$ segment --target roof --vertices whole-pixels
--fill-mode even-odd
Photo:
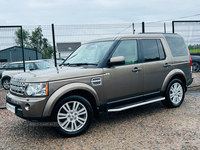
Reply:
[[[105,38],[97,39],[86,43],[96,42],[105,41],[111,41],[123,39],[134,38],[156,38],[154,37],[159,38],[164,38],[166,36],[170,36],[179,35],[175,33],[140,33],[136,35],[134,35],[120,36]]]
[[[32,60],[30,61],[25,61],[25,63],[32,62],[41,62],[45,60]],[[10,62],[10,64],[12,64],[23,63],[23,61],[19,61],[15,62]]]
[[[10,47],[0,50],[0,52],[3,51],[4,51],[14,48],[23,48],[19,46],[13,46],[11,47]],[[42,53],[36,50],[37,49],[24,48],[25,51],[25,49],[28,50],[37,51],[38,53]]]

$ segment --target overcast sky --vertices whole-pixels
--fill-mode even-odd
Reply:
[[[0,0],[0,25],[48,25],[53,23],[56,25],[60,25],[93,24],[103,24],[128,23],[135,22],[133,23],[150,22],[165,22],[175,20],[200,20],[200,0]]]

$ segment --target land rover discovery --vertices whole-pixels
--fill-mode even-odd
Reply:
[[[191,61],[190,54],[182,36],[175,34],[166,34],[140,34],[132,36],[125,36],[96,40],[83,44],[75,51],[57,68],[53,68],[22,73],[13,76],[10,83],[10,91],[7,95],[7,109],[14,113],[20,117],[32,121],[50,121],[57,122],[56,130],[61,134],[65,136],[76,136],[81,134],[89,128],[93,117],[97,117],[99,112],[105,111],[110,112],[117,112],[155,102],[160,101],[166,106],[171,108],[178,107],[182,104],[187,88],[193,81],[191,71]]]

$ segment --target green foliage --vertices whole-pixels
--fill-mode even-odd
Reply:
[[[199,44],[195,44],[193,45],[189,45],[188,48],[191,54],[194,53],[200,53],[200,45]]]
[[[196,49],[200,49],[200,45],[199,44],[195,44],[193,45],[189,45],[188,48],[190,50]]]
[[[190,53],[200,53],[200,49],[190,49],[190,51],[189,49]]]
[[[29,43],[29,36],[30,36],[29,32],[23,29],[22,31],[23,39],[23,43],[24,47],[28,48],[30,46]],[[17,45],[22,46],[21,34],[21,30],[20,29],[16,31],[15,34],[16,38],[15,36],[15,41]]]
[[[42,57],[43,59],[47,59],[51,58],[53,52],[53,48],[46,38],[43,38],[42,29],[39,25],[34,31],[33,30],[31,36],[30,33],[27,31],[23,29],[22,31],[24,46],[26,48],[34,49],[42,53]],[[15,32],[15,37],[16,35],[15,41],[17,45],[21,46],[21,31],[20,29]]]

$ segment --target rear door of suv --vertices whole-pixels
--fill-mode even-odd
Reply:
[[[142,54],[143,58],[144,78],[144,96],[151,95],[159,94],[163,83],[165,78],[170,71],[172,70],[172,61],[170,55],[166,50],[168,49],[166,48],[165,48],[162,41],[164,41],[164,39],[162,38],[160,39],[140,39],[139,41],[140,49],[143,55]]]

